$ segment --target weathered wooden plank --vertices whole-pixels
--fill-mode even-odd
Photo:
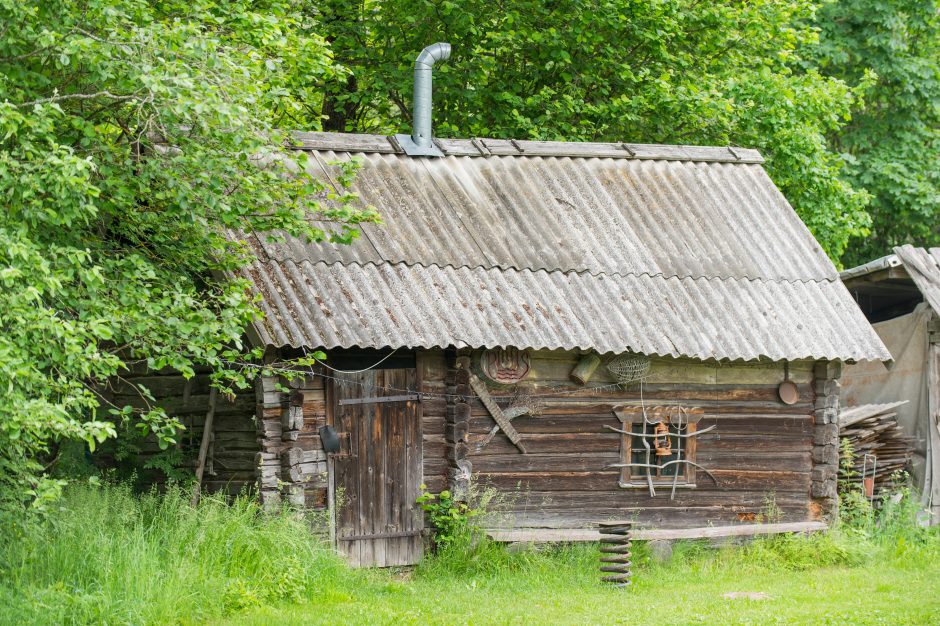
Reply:
[[[547,434],[535,433],[526,435],[526,449],[528,454],[543,454],[568,453],[572,450],[577,450],[584,453],[605,452],[609,453],[619,451],[621,435],[607,431],[596,433],[551,433]],[[478,456],[499,455],[505,455],[512,454],[516,448],[507,440],[498,436],[491,440],[485,446],[478,450],[477,446],[486,439],[487,435],[478,434],[470,437],[468,441],[468,458],[474,459]]]
[[[719,435],[759,433],[764,436],[774,436],[780,434],[813,433],[812,418],[808,415],[789,415],[743,414],[714,416],[706,414],[699,424],[700,430],[717,423]],[[520,416],[513,420],[513,425],[520,434],[579,433],[609,433],[607,425],[619,427],[620,423],[612,411],[608,414],[600,415],[567,415],[563,416],[541,415],[536,417],[528,416]],[[473,417],[470,421],[470,434],[485,434],[492,427],[492,420],[487,417]]]
[[[777,433],[772,438],[763,433],[732,434],[720,432],[716,430],[696,438],[699,449],[705,449],[718,453],[735,453],[741,451],[775,452],[779,451],[792,452],[812,450],[813,445],[813,437],[810,433],[792,432]]]
[[[658,493],[652,499],[644,489],[622,489],[614,481],[590,491],[581,489],[561,490],[548,490],[533,488],[510,491],[506,496],[502,511],[539,513],[543,512],[589,514],[593,511],[614,511],[630,509],[662,508],[666,509],[702,506],[744,507],[750,510],[759,510],[768,502],[773,501],[782,506],[807,508],[809,503],[808,491],[779,491],[759,485],[752,489],[741,489],[736,491],[734,500],[729,499],[729,491],[719,486],[707,485],[686,489],[677,489],[674,500],[669,493]]]
[[[489,486],[508,492],[557,491],[581,491],[589,493],[621,488],[623,492],[639,492],[634,495],[613,497],[636,497],[638,502],[650,502],[647,491],[617,487],[621,473],[616,470],[596,471],[509,472],[474,472],[474,478],[480,485]],[[798,493],[805,500],[810,488],[810,472],[729,470],[713,469],[712,473],[717,477],[722,499],[726,501],[738,502],[744,491],[753,491],[766,498],[771,492],[779,493],[788,492]],[[690,492],[694,498],[704,497],[715,486],[707,477],[701,476],[697,480],[698,487]]]
[[[179,374],[169,375],[148,375],[131,377],[110,381],[110,390],[112,394],[119,396],[134,396],[138,395],[137,385],[143,385],[155,398],[166,397],[178,397],[183,398],[187,391],[191,395],[208,396],[210,392],[210,377],[198,375],[188,379]]]
[[[697,438],[697,447],[713,453],[759,452],[804,452],[810,450],[813,444],[812,435],[806,432],[796,432],[788,431],[769,437],[764,433],[730,434],[719,431],[713,431]],[[621,435],[605,429],[598,432],[578,433],[537,433],[524,431],[527,443],[527,449],[530,454],[542,454],[565,453],[575,450],[586,453],[618,451],[621,446]],[[504,454],[511,454],[515,448],[505,439],[497,438],[478,451],[476,445],[486,436],[482,434],[473,434],[468,439],[468,457]]]
[[[303,150],[333,150],[347,152],[363,152],[393,153],[397,152],[387,136],[381,135],[321,132],[315,133],[296,131],[291,135],[291,144]]]
[[[780,403],[726,404],[713,405],[706,402],[689,402],[683,404],[700,407],[704,410],[703,419],[717,420],[726,418],[743,417],[759,419],[792,419],[799,418],[808,419],[812,417],[812,404],[802,406],[782,407]],[[607,419],[614,415],[614,409],[625,405],[615,402],[594,405],[586,407],[570,405],[566,406],[560,402],[548,400],[542,413],[538,417],[544,419],[571,416],[575,416],[584,419]],[[488,416],[488,412],[480,404],[472,403],[469,417],[480,430],[489,430],[477,420]],[[666,401],[648,403],[647,407],[670,404]],[[491,420],[488,427],[492,427]]]
[[[631,532],[634,540],[670,540],[752,536],[771,534],[824,532],[829,528],[824,522],[793,522],[774,524],[746,524],[732,526],[704,527],[681,529],[647,529],[637,528]],[[493,529],[485,531],[494,541],[508,542],[564,542],[599,541],[602,536],[597,529],[583,529]]]
[[[128,405],[138,408],[145,408],[155,405],[163,408],[170,415],[181,415],[193,413],[200,413],[204,416],[209,404],[209,394],[203,395],[192,395],[187,399],[176,397],[159,398],[157,402],[152,402],[138,396],[124,395],[115,395],[112,402],[118,406]],[[252,415],[255,411],[255,403],[253,395],[247,394],[236,395],[234,402],[224,397],[219,398],[216,408],[216,416],[225,415]]]
[[[784,379],[784,366],[781,362],[760,364],[725,364],[719,365],[684,359],[670,359],[652,358],[649,376],[644,380],[644,387],[659,384],[702,385],[725,384],[742,385],[759,384],[776,385]],[[577,352],[551,351],[535,351],[530,353],[530,372],[526,379],[527,383],[537,382],[548,386],[565,384],[574,387],[568,379],[568,375],[579,357]],[[791,361],[790,366],[790,380],[799,383],[810,383],[814,378],[813,361]],[[605,384],[615,382],[607,370],[605,361],[596,371],[592,378],[592,384]]]
[[[476,375],[471,373],[470,376],[470,385],[495,422],[498,424],[504,435],[525,455],[526,449],[519,435],[513,427],[508,418],[503,414],[502,410],[493,400],[485,384]]]
[[[811,454],[811,449],[807,448],[803,451],[779,451],[719,453],[702,447],[698,452],[697,462],[712,471],[717,470],[785,471],[800,471],[810,467],[812,463]]]
[[[474,472],[492,473],[507,472],[593,471],[603,471],[608,470],[610,465],[619,462],[619,451],[614,451],[610,453],[601,453],[583,454],[575,453],[540,455],[487,455],[475,456],[472,460]]]
[[[687,528],[705,525],[717,526],[759,520],[760,507],[749,508],[733,505],[717,506],[662,507],[643,507],[581,511],[562,510],[554,511],[519,511],[512,516],[512,526],[523,528],[578,528],[595,526],[599,520],[635,519],[638,525],[655,528]],[[775,518],[779,522],[797,522],[813,520],[807,506],[778,506],[779,517]],[[492,523],[493,528],[501,525],[498,523]]]

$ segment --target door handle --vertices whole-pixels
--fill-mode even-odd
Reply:
[[[351,438],[350,436],[350,432],[338,432],[337,434],[340,444],[340,452],[334,453],[333,458],[337,460],[345,460],[358,457],[355,455],[351,454],[350,445]]]

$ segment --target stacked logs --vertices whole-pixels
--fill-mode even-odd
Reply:
[[[625,587],[631,585],[631,574],[632,522],[626,521],[600,523],[599,532],[603,535],[600,550],[601,554],[600,561],[602,565],[599,570],[605,573],[601,580],[605,582],[613,583],[615,587]]]
[[[908,401],[901,401],[884,404],[870,404],[855,406],[843,409],[839,418],[840,439],[849,443],[854,454],[854,466],[847,474],[847,468],[840,468],[840,481],[861,479],[863,469],[866,469],[866,475],[871,476],[872,462],[870,458],[866,462],[864,455],[874,456],[876,461],[874,483],[875,493],[891,488],[890,479],[897,472],[905,469],[912,458],[913,439],[905,435],[902,428],[897,422],[897,408]]]

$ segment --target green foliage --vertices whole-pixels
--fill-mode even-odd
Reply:
[[[761,0],[754,2],[675,0],[582,0],[564,3],[535,0],[450,2],[446,0],[389,0],[361,3],[327,0],[317,9],[337,60],[352,72],[329,82],[323,110],[328,130],[407,132],[410,125],[411,67],[417,52],[432,41],[449,41],[454,46],[452,58],[435,70],[435,123],[439,136],[490,136],[523,139],[629,141],[753,146],[762,150],[773,178],[827,251],[835,258],[841,256],[849,237],[867,234],[866,193],[844,179],[845,159],[826,142],[847,123],[858,95],[842,81],[805,68],[803,58],[818,39],[813,24],[815,3],[808,0]]]
[[[195,623],[248,607],[287,600],[300,603],[326,590],[343,587],[356,577],[328,547],[317,543],[304,520],[290,514],[263,514],[254,499],[242,496],[230,504],[222,497],[204,496],[196,508],[189,506],[190,491],[172,487],[164,494],[153,493],[137,496],[126,485],[87,486],[71,485],[44,520],[16,517],[0,525],[0,623],[116,624]]]
[[[854,529],[871,528],[874,522],[874,509],[869,498],[865,495],[858,472],[854,469],[856,456],[850,442],[846,439],[841,439],[839,459],[840,469],[840,478],[837,483],[839,503],[839,513],[840,521],[848,528]]]
[[[454,499],[450,491],[445,490],[436,495],[426,491],[426,486],[421,485],[422,492],[415,502],[426,512],[428,520],[434,529],[433,541],[436,547],[441,550],[466,548],[478,539],[481,534],[473,520],[482,515],[485,510],[481,507],[476,507],[467,502]]]
[[[919,497],[912,488],[910,476],[901,471],[892,476],[887,484],[894,486],[889,489],[884,489],[873,498],[866,496],[859,473],[854,470],[856,455],[847,439],[840,442],[840,479],[838,484],[839,506],[839,527],[842,532],[879,545],[902,545],[923,542],[931,532],[921,524],[926,515]]]
[[[376,218],[371,210],[357,209],[343,187],[326,188],[303,171],[304,155],[286,151],[288,137],[276,129],[282,119],[309,104],[310,86],[337,72],[325,41],[305,30],[292,0],[179,1],[113,0],[0,0],[0,229],[0,467],[0,507],[29,501],[41,508],[62,484],[40,477],[41,456],[62,440],[83,440],[92,450],[115,433],[115,421],[154,435],[165,446],[173,442],[180,424],[156,405],[142,387],[140,407],[108,405],[106,384],[133,366],[172,367],[191,377],[197,366],[210,366],[222,390],[246,385],[246,373],[236,364],[248,358],[241,343],[244,328],[257,312],[244,280],[225,280],[225,276],[248,262],[248,249],[238,232],[285,233],[315,241],[347,242],[356,236],[355,223]],[[330,228],[313,226],[313,216]]]
[[[821,29],[819,46],[809,50],[809,61],[824,74],[841,79],[864,90],[864,105],[854,110],[852,122],[833,136],[834,147],[848,156],[848,179],[854,186],[865,189],[873,196],[869,209],[874,221],[871,237],[857,241],[843,256],[847,265],[854,265],[889,253],[891,247],[899,244],[936,245],[940,244],[940,143],[940,4],[935,0],[838,0],[822,4],[815,23]]]

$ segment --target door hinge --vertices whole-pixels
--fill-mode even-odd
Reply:
[[[417,400],[420,401],[421,397],[419,394],[409,394],[405,395],[388,396],[378,397],[354,398],[339,400],[339,406],[366,404],[413,401]]]

